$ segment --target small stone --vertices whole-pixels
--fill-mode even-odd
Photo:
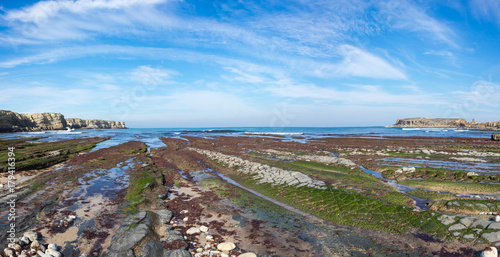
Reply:
[[[166,194],[158,194],[158,198],[162,200],[164,200],[169,196]]]
[[[54,249],[50,249],[50,248],[46,250],[45,254],[49,254],[55,257],[61,257],[61,253]]]
[[[481,254],[480,256],[483,257],[498,257],[498,252],[496,248],[497,247],[487,247]]]
[[[188,221],[188,217],[186,217],[182,219],[184,220],[182,221],[187,222]]]
[[[225,242],[221,243],[217,245],[217,249],[223,251],[229,251],[233,250],[236,247],[234,243],[230,242]]]
[[[206,239],[210,241],[213,240],[213,236],[212,235],[208,235],[207,234]]]
[[[186,210],[183,210],[179,213],[182,214],[186,214],[190,211]]]
[[[4,252],[7,256],[13,256],[14,254],[15,253],[11,250],[12,249],[6,248],[5,247]]]
[[[67,218],[68,223],[70,223],[76,220],[76,216],[74,215],[69,215]]]
[[[20,251],[22,249],[21,245],[20,245],[17,243],[13,245],[12,248],[16,251]]]
[[[38,240],[34,240],[34,242],[33,240],[30,246],[32,248],[38,248],[40,245]]]
[[[204,233],[208,232],[209,228],[207,226],[201,225],[203,226],[200,226],[199,230]]]
[[[500,222],[500,215],[496,215],[494,218],[495,223],[496,222]]]
[[[225,253],[221,253],[220,256],[221,257],[229,257],[229,255]]]
[[[56,250],[57,250],[58,247],[57,246],[55,243],[50,243],[52,244],[49,244],[47,248],[49,249]]]
[[[198,234],[201,232],[200,229],[199,229],[195,227],[192,227],[190,228],[185,232],[189,235]]]
[[[44,256],[45,254],[43,251],[39,250],[38,249],[37,254],[40,256]]]
[[[196,252],[199,253],[203,252],[203,248],[198,248],[197,247]]]
[[[254,253],[250,252],[246,253],[244,253],[237,256],[239,257],[256,257],[258,256]]]

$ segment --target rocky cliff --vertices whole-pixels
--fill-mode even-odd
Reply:
[[[393,126],[396,127],[448,127],[461,128],[483,130],[491,130],[496,131],[500,130],[500,122],[491,122],[477,123],[474,119],[472,122],[468,122],[464,119],[456,118],[410,118],[406,119],[398,119]]]
[[[98,120],[100,119],[90,120],[85,120],[77,118],[67,118],[66,121],[69,127],[76,129],[83,129],[81,128],[88,129],[121,129],[126,128],[124,122],[112,121]]]
[[[63,130],[67,127],[78,129],[122,129],[126,128],[124,122],[109,121],[101,120],[85,120],[74,118],[65,119],[63,115],[59,113],[48,113],[26,114],[21,114],[5,110],[0,110],[0,132],[14,132],[31,131],[54,130]]]

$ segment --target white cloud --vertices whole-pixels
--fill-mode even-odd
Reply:
[[[470,0],[470,4],[472,11],[472,12],[476,19],[481,20],[491,21],[496,22],[499,26],[500,24],[500,2],[496,0]]]
[[[422,32],[426,34],[428,39],[445,43],[452,47],[459,47],[457,36],[453,29],[444,23],[428,15],[425,11],[425,7],[415,5],[408,1],[390,0],[391,1],[379,2],[379,10],[386,16],[386,22],[396,29],[407,30],[414,32]]]
[[[167,79],[170,79],[174,75],[178,75],[178,72],[160,67],[153,68],[149,66],[140,66],[131,72],[131,79],[150,89],[154,88],[158,85],[163,85],[173,83]]]
[[[387,92],[378,86],[368,85],[354,86],[354,89],[350,90],[339,90],[334,88],[320,87],[311,84],[307,85],[270,86],[265,89],[277,96],[281,97],[300,98],[340,103],[360,105],[386,105],[401,104],[405,105],[444,104],[437,97],[427,94],[417,94],[414,92],[406,94],[395,94]]]
[[[129,8],[142,5],[153,5],[165,2],[167,0],[78,0],[74,1],[70,0],[61,0],[59,1],[42,1],[37,3],[32,6],[21,9],[8,12],[4,18],[9,21],[18,21],[25,22],[42,23],[63,13],[82,14],[102,9],[118,9]]]
[[[314,74],[324,77],[348,76],[352,76],[372,78],[391,79],[408,79],[404,72],[393,66],[382,58],[356,47],[349,45],[343,45],[338,48],[337,52],[343,58],[340,62],[335,64],[329,63],[325,63],[315,68]]]

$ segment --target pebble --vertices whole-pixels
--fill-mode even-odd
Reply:
[[[200,231],[205,233],[208,232],[209,228],[203,225],[202,226],[201,225],[199,229]]]
[[[50,249],[57,250],[58,247],[57,246],[55,243],[50,243],[52,244],[49,244],[47,248]]]
[[[45,253],[45,254],[49,254],[55,257],[61,257],[61,253],[57,251],[54,249],[47,249]]]
[[[188,220],[188,217],[186,217],[182,220],[185,222],[189,221]]]
[[[74,215],[70,215],[67,217],[67,221],[70,223],[74,221],[75,219],[76,221],[76,216]]]
[[[185,232],[189,235],[198,234],[202,231],[201,230],[195,227],[192,227],[190,228]]]
[[[190,211],[186,210],[183,210],[179,213],[182,214],[186,214]]]
[[[207,235],[206,238],[208,240],[213,240],[213,236],[211,235]]]
[[[16,243],[17,244],[14,244],[12,248],[17,251],[20,251],[22,249],[21,245],[20,245]]]
[[[5,254],[9,256],[13,256],[14,252],[10,249],[9,248],[5,248],[4,251]]]
[[[500,215],[496,215],[494,218],[495,223],[496,222],[500,222]]]
[[[40,246],[39,241],[38,240],[34,240],[34,242],[33,240],[30,246],[32,248],[36,248]]]
[[[230,242],[225,242],[221,243],[217,245],[217,249],[223,251],[229,251],[233,250],[236,247],[234,243]]]
[[[237,256],[239,257],[256,257],[258,256],[254,253],[250,252],[246,253],[244,253]]]
[[[498,252],[496,248],[497,247],[487,247],[481,254],[480,256],[483,257],[498,257]]]

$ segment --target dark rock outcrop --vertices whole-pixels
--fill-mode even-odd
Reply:
[[[468,122],[464,119],[456,118],[410,118],[406,119],[398,119],[392,127],[446,127],[461,128],[477,130],[483,130],[500,131],[500,121],[490,122],[478,123],[473,119],[472,122]]]
[[[124,122],[109,121],[101,120],[85,120],[74,118],[65,119],[63,115],[59,113],[48,113],[26,114],[21,114],[5,110],[0,110],[0,132],[21,132],[32,131],[55,130],[63,130],[67,127],[78,129],[122,129],[126,128]]]

